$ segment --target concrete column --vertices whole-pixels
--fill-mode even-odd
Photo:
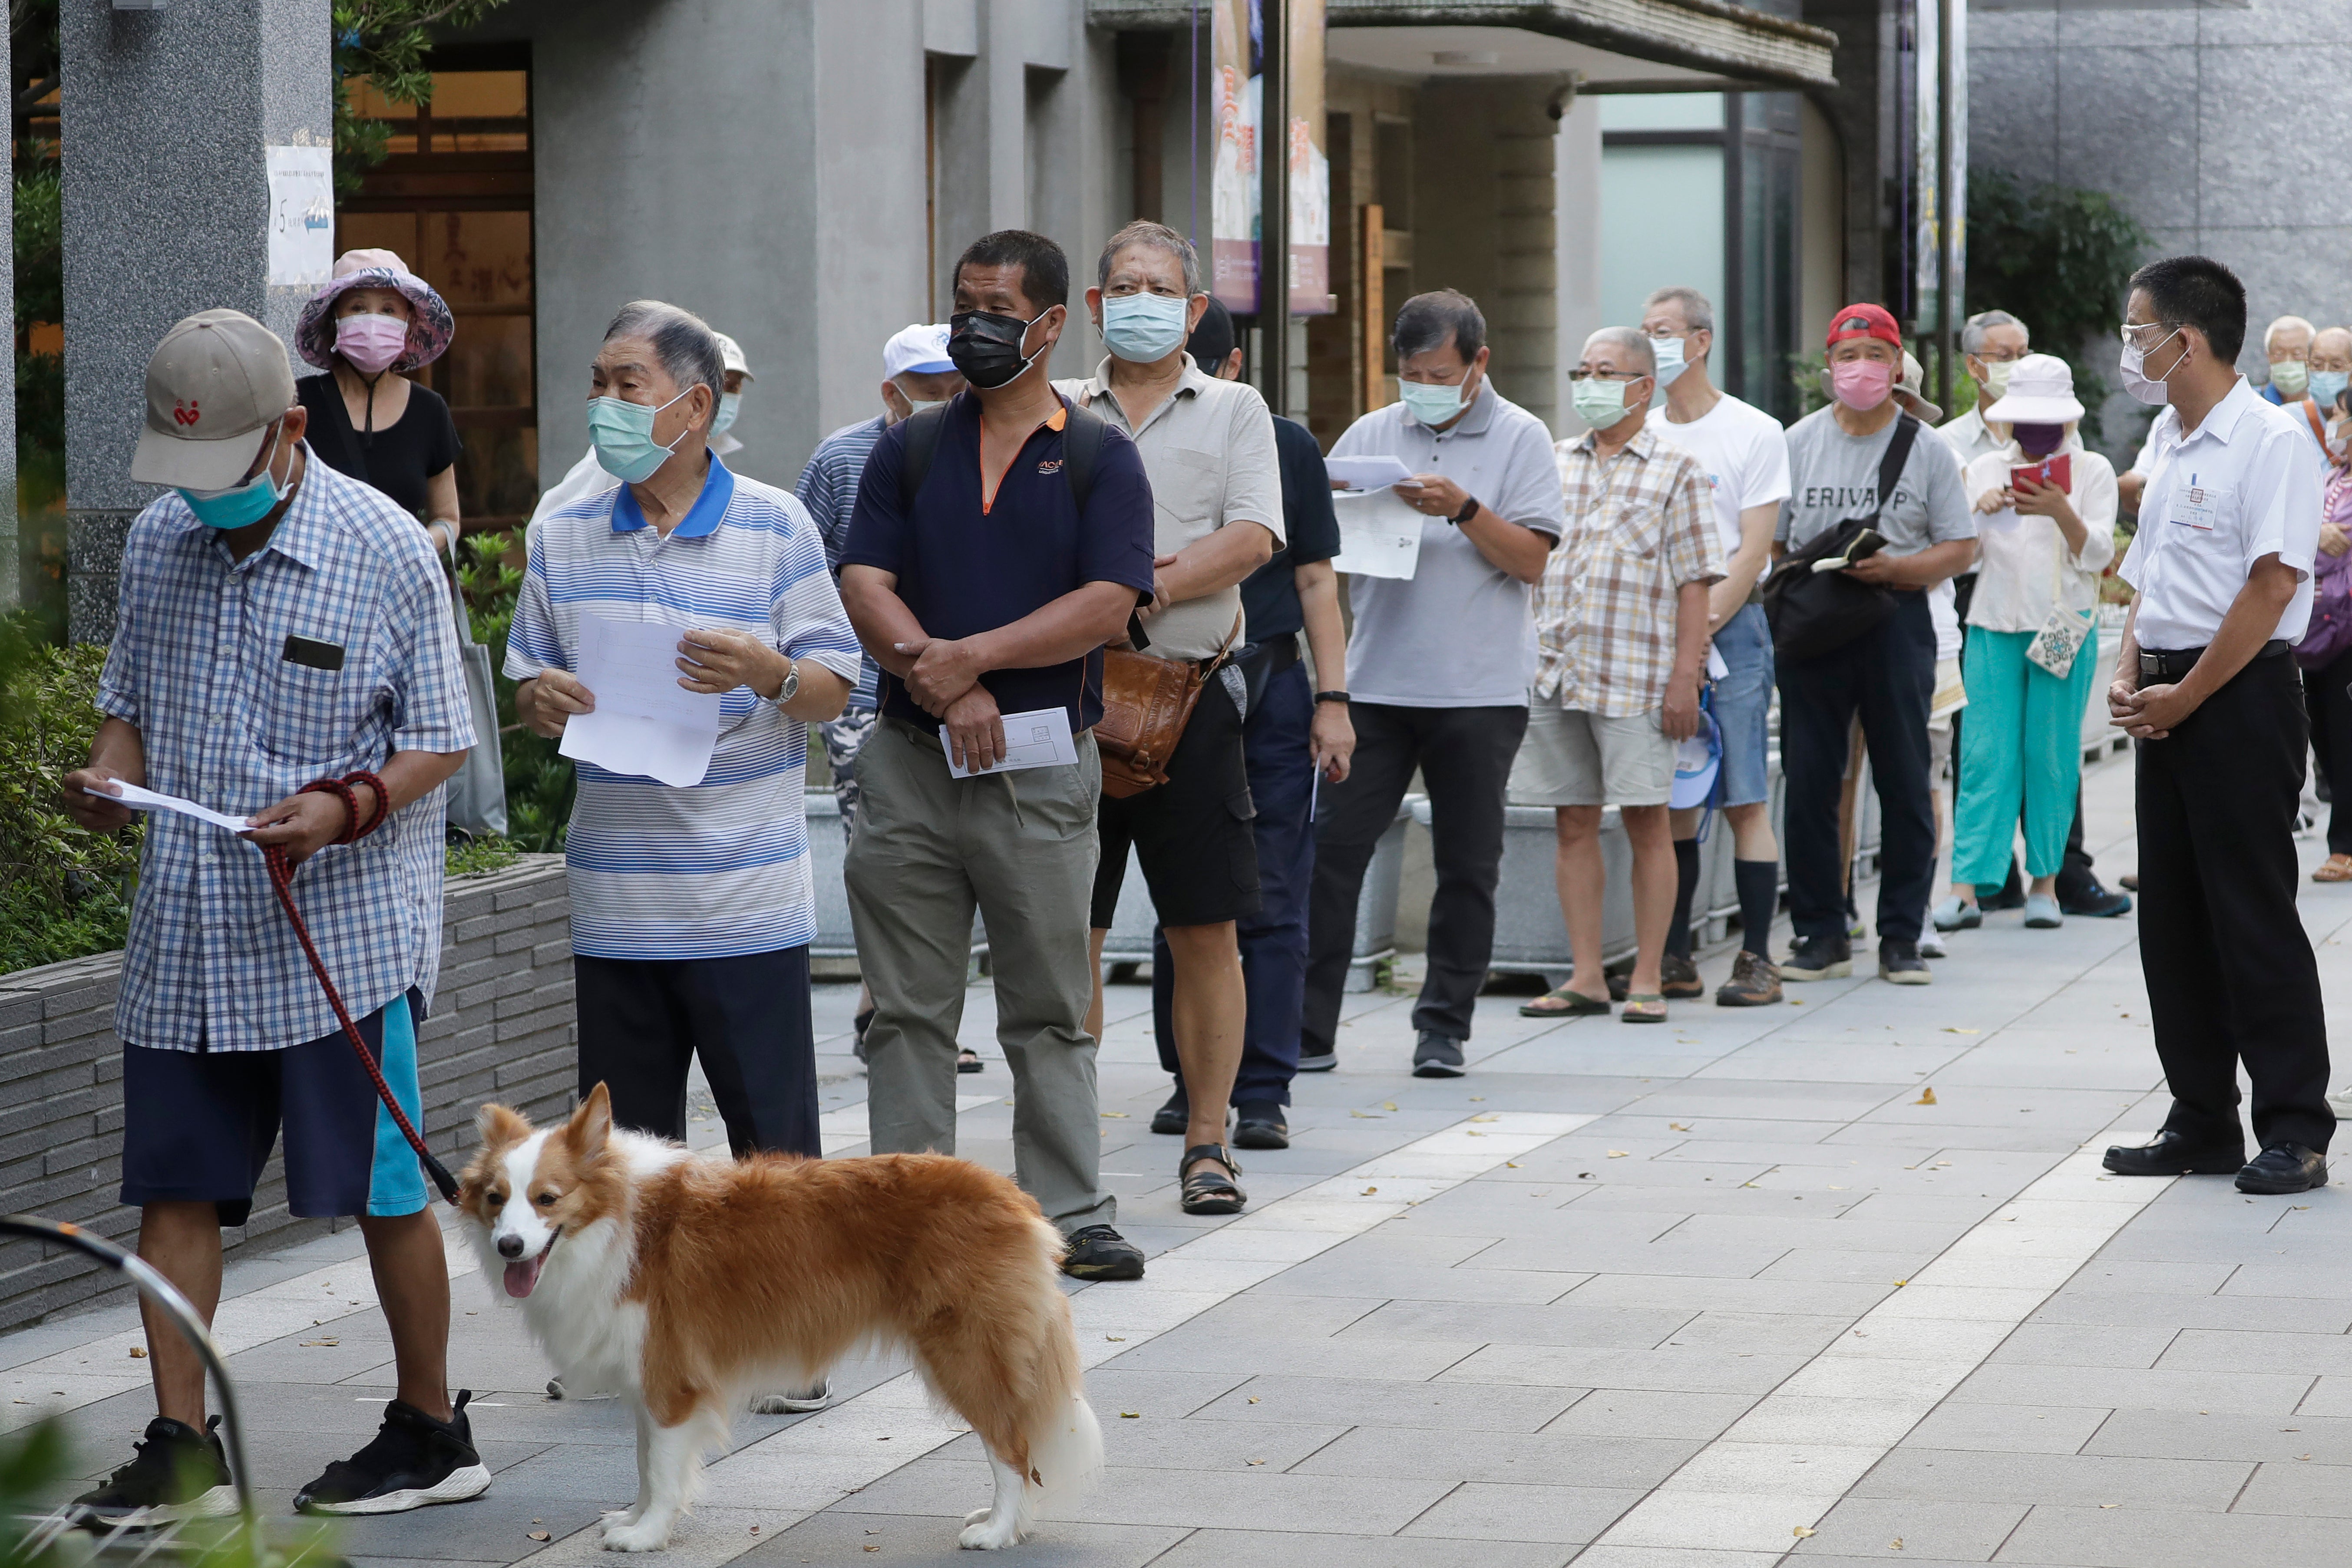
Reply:
[[[1599,98],[1579,96],[1570,100],[1559,125],[1554,163],[1557,328],[1554,387],[1558,398],[1552,426],[1556,437],[1580,433],[1585,427],[1574,415],[1562,383],[1566,370],[1575,368],[1590,333],[1605,324],[1601,307],[1601,195],[1602,148]]]
[[[78,0],[60,8],[65,162],[63,193],[64,304],[69,636],[77,642],[106,642],[114,626],[117,568],[127,525],[153,494],[128,479],[130,458],[143,420],[144,365],[172,322],[203,308],[244,310],[288,338],[309,289],[268,285],[268,145],[327,145],[331,141],[330,0],[190,0],[152,10],[114,10],[102,0]]]

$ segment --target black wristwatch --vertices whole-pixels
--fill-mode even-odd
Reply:
[[[1318,704],[1328,702],[1348,705],[1350,701],[1349,693],[1345,690],[1328,690],[1314,693],[1314,701]]]
[[[1451,523],[1458,527],[1465,523],[1479,510],[1481,502],[1474,496],[1466,500],[1464,508],[1450,518]]]

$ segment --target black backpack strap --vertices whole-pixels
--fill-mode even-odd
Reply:
[[[1898,414],[1897,424],[1879,465],[1874,510],[1864,521],[1866,526],[1875,529],[1888,505],[1923,426],[1920,421],[1907,413]]]
[[[1076,507],[1082,513],[1088,500],[1097,461],[1108,436],[1108,423],[1084,404],[1073,399],[1067,404],[1068,418],[1063,434],[1064,472]]]
[[[919,411],[906,419],[899,481],[900,511],[909,511],[926,479],[939,447],[950,405],[945,405]]]

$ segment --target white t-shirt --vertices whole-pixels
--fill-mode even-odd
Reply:
[[[1709,480],[1727,561],[1741,544],[1740,513],[1748,508],[1784,500],[1792,493],[1784,428],[1771,416],[1732,395],[1724,395],[1706,415],[1689,423],[1673,423],[1664,403],[1650,410],[1646,426],[1656,437],[1687,451],[1698,459]]]

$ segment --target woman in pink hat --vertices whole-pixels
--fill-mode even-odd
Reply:
[[[310,449],[330,466],[382,491],[426,524],[437,552],[451,554],[460,526],[454,463],[461,446],[446,403],[439,395],[405,376],[441,355],[453,335],[453,317],[440,296],[389,249],[353,249],[338,259],[331,279],[305,307],[295,329],[295,346],[300,357],[324,373],[297,381],[298,396],[310,413]]]

